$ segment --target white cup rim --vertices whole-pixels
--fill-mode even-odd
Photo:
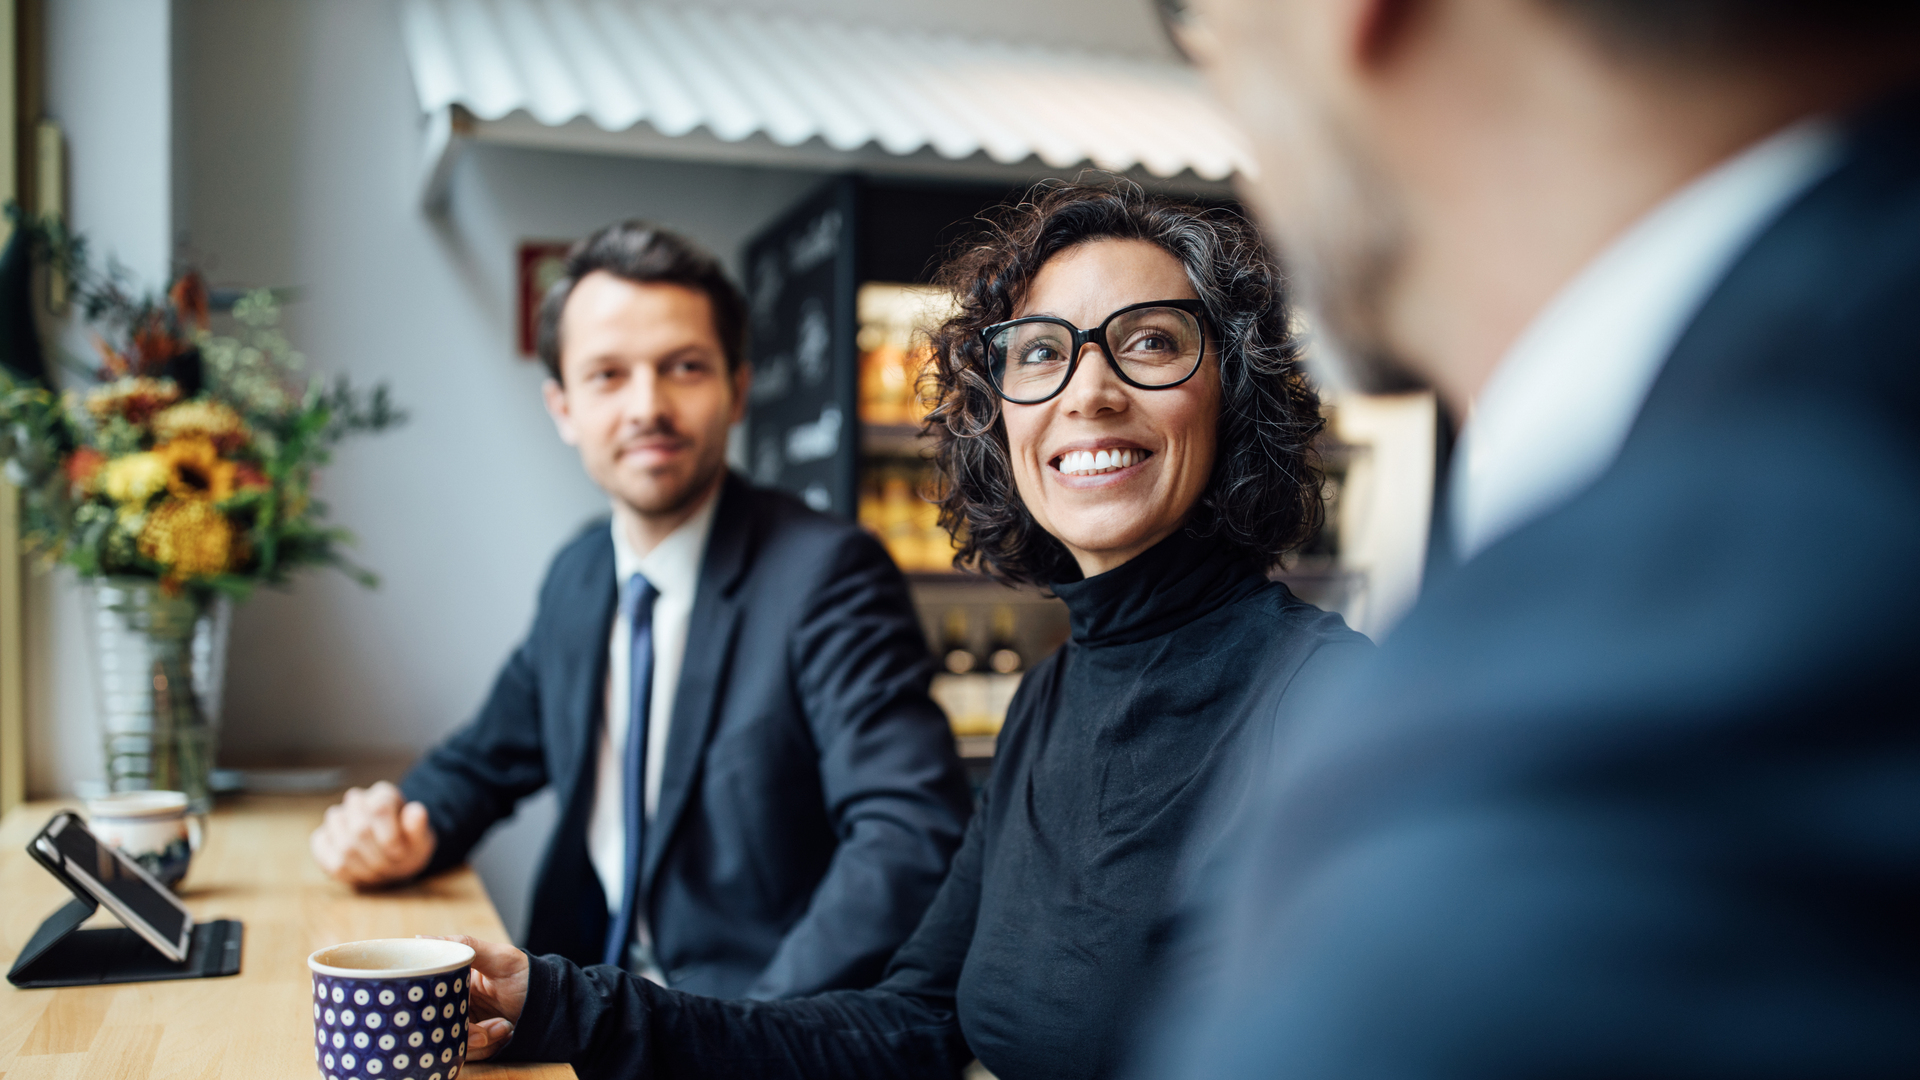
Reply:
[[[458,942],[432,938],[383,938],[340,943],[317,950],[308,957],[308,966],[314,972],[335,977],[357,979],[393,979],[418,977],[450,972],[472,964],[475,954],[471,947]],[[356,951],[369,952],[379,948],[390,949],[403,955],[410,962],[405,966],[381,967],[350,966]]]
[[[154,790],[116,793],[86,799],[87,817],[112,819],[168,816],[186,812],[189,800],[185,792]]]

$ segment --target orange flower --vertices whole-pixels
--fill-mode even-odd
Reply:
[[[117,414],[135,425],[143,424],[156,413],[179,400],[181,391],[172,380],[127,376],[100,386],[88,392],[85,398],[85,407],[95,418],[103,420]]]
[[[235,492],[239,466],[235,463],[221,459],[213,442],[204,435],[172,440],[155,448],[153,452],[168,468],[167,490],[175,499],[188,500],[198,499],[217,503],[232,497]]]
[[[210,324],[210,296],[205,282],[197,272],[189,271],[174,282],[169,294],[169,300],[180,320],[201,330],[206,330]]]
[[[133,329],[131,336],[133,358],[139,374],[156,373],[164,370],[168,362],[189,350],[191,345],[170,332],[163,317],[156,314],[144,320]]]
[[[267,477],[254,465],[246,463],[237,463],[234,478],[236,489],[241,490],[253,490],[270,488],[271,484]]]
[[[65,471],[71,485],[76,488],[84,488],[90,485],[93,480],[107,461],[106,456],[99,451],[88,447],[81,447],[69,456],[64,463]]]
[[[198,498],[168,498],[149,514],[136,543],[140,553],[163,567],[169,580],[176,582],[191,578],[217,575],[228,568],[235,553],[235,533],[231,522],[207,500]]]

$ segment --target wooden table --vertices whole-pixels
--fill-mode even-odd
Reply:
[[[22,990],[0,981],[0,1078],[7,1080],[214,1080],[313,1080],[311,988],[305,957],[318,947],[356,939],[456,933],[503,941],[508,937],[477,876],[465,867],[403,889],[362,894],[325,877],[307,854],[307,837],[332,797],[250,796],[222,802],[208,825],[206,841],[184,882],[182,897],[197,919],[229,916],[245,923],[242,971],[233,977],[75,988]],[[60,804],[44,803],[21,806],[0,822],[0,962],[10,966],[39,924],[71,897],[64,887],[31,860],[24,847]],[[566,1065],[492,1066],[477,1063],[461,1077],[558,1080],[575,1076]],[[104,909],[92,924],[112,923]]]

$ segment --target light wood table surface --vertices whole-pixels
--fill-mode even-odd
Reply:
[[[319,1074],[312,1057],[311,981],[305,957],[319,947],[356,939],[456,933],[503,941],[508,937],[477,876],[465,867],[402,889],[361,894],[324,876],[308,855],[307,838],[333,796],[248,796],[221,802],[209,822],[205,843],[183,884],[182,898],[198,920],[229,916],[245,924],[241,973],[232,977],[55,989],[20,989],[0,981],[0,1077],[4,1080],[250,1080],[313,1079]],[[27,854],[26,845],[61,803],[21,805],[0,823],[0,961],[9,967],[41,922],[72,896]],[[567,1065],[495,1066],[477,1063],[461,1075],[498,1080],[561,1080],[575,1075]],[[88,926],[114,924],[104,908]]]

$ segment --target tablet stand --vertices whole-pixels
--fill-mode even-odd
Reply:
[[[46,988],[185,979],[235,975],[240,969],[242,923],[224,919],[194,925],[189,953],[184,963],[175,963],[125,926],[88,930],[76,929],[96,912],[99,903],[90,898],[75,898],[44,921],[29,941],[7,975],[8,981],[20,988]]]

